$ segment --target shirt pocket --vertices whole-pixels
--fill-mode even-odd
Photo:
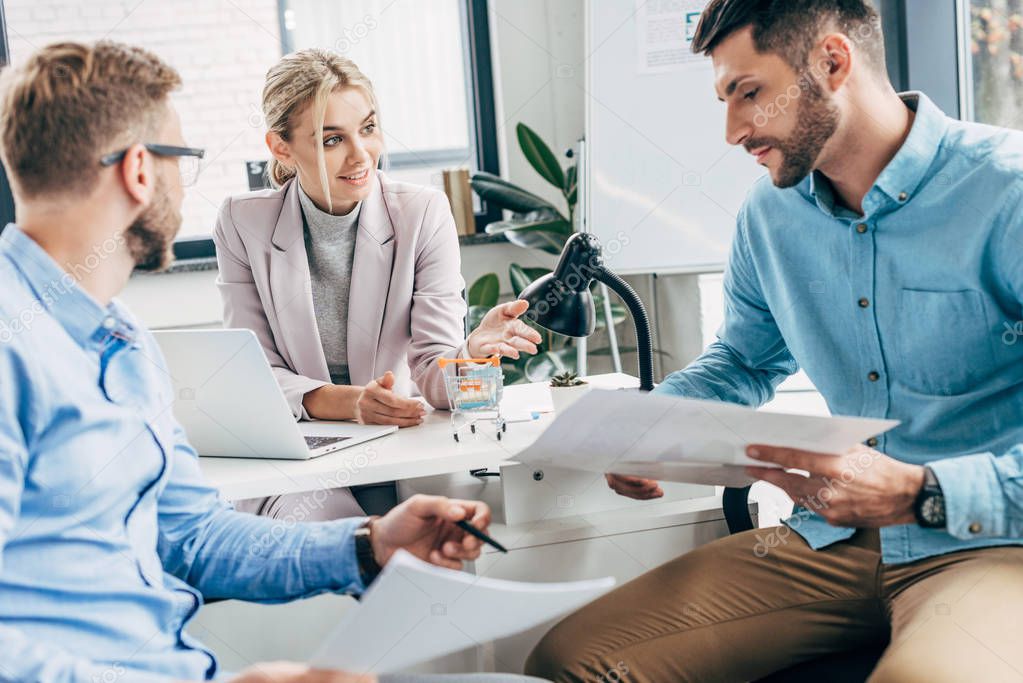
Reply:
[[[994,354],[991,344],[991,336],[982,294],[977,290],[939,291],[906,288],[900,291],[899,330],[896,347],[901,369],[892,380],[905,384],[910,390],[934,396],[951,396],[967,392],[989,374],[994,365]]]

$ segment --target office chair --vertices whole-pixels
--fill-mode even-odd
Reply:
[[[864,683],[868,678],[880,659],[888,643],[884,642],[845,652],[836,653],[801,663],[759,679],[756,683],[817,683],[824,680],[830,683]],[[750,514],[748,498],[751,486],[741,488],[726,488],[723,495],[722,506],[727,526],[730,534],[740,533],[755,528]]]

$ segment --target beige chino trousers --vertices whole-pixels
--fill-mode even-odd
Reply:
[[[860,530],[850,539],[815,552],[796,533],[778,534],[780,528],[755,530],[714,541],[655,569],[613,591],[561,622],[541,641],[527,662],[526,673],[560,682],[615,683],[662,683],[754,680],[796,664],[833,653],[891,641],[870,680],[874,683],[925,681],[929,683],[1023,681],[1023,547],[1003,547],[957,552],[907,564],[887,565],[881,562],[879,534],[876,530]],[[787,540],[769,549],[759,540],[772,533]]]

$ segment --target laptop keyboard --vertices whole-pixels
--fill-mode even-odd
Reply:
[[[320,448],[344,441],[348,440],[352,437],[342,436],[344,437],[330,436],[326,437],[320,436],[305,436],[304,438],[310,450],[314,451]]]

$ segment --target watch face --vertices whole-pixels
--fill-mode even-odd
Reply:
[[[920,509],[921,516],[929,525],[941,526],[945,526],[945,509],[943,496],[939,495],[932,495],[925,498],[922,502]]]

